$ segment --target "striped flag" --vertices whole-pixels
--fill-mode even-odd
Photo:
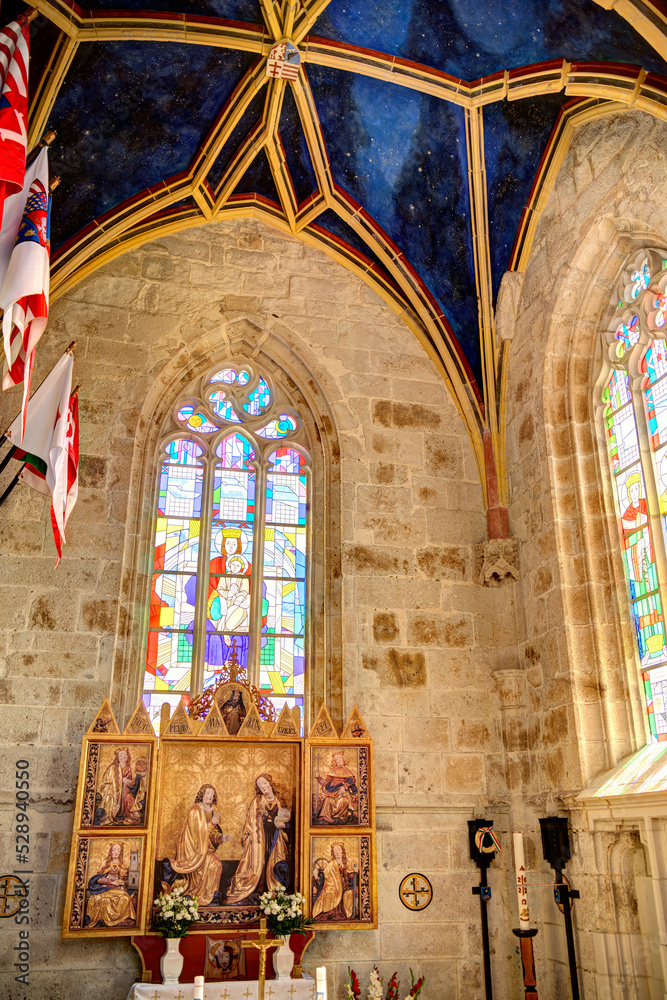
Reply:
[[[46,326],[48,311],[50,252],[49,226],[50,220],[50,200],[47,149],[43,149],[26,172],[22,194],[10,199],[5,221],[9,227],[20,204],[21,197],[25,196],[22,214],[0,292],[0,308],[4,310],[2,323],[5,358],[5,366],[2,387],[6,389],[23,382],[24,386],[22,413],[24,428],[35,348]],[[0,266],[7,241],[8,231],[3,227],[0,240]]]
[[[29,44],[29,25],[26,15],[20,15],[0,32],[0,222],[5,198],[22,190],[24,181],[27,139],[28,104]]]
[[[78,397],[71,392],[72,386],[73,356],[68,350],[60,359],[38,388],[28,403],[25,433],[21,434],[23,417],[20,413],[6,432],[6,437],[15,447],[13,457],[26,463],[19,480],[44,495],[51,496],[51,520],[57,552],[56,566],[60,559],[65,538],[65,526],[78,495],[79,433],[78,414]]]

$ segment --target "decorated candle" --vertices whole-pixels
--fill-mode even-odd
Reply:
[[[327,1000],[327,984],[326,967],[318,967],[316,970],[316,1000]]]
[[[203,1000],[204,996],[204,976],[194,976],[194,989],[193,1000]]]
[[[516,877],[517,894],[519,910],[520,928],[524,930],[529,928],[529,914],[527,898],[527,891],[525,861],[524,855],[523,836],[521,833],[514,833],[513,837]]]

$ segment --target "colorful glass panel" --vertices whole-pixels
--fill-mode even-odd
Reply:
[[[237,662],[247,670],[248,664],[249,638],[248,634],[226,634],[215,631],[207,631],[205,638],[204,663],[205,686],[211,683],[217,683],[214,679],[216,674],[219,675],[221,667],[228,661],[234,648]]]
[[[223,382],[229,384],[235,384],[244,385],[248,383],[250,377],[248,371],[240,368],[239,373],[233,369],[223,369],[217,373],[209,380],[211,384],[217,382]]]
[[[631,406],[627,406],[613,414],[608,407],[605,411],[605,420],[607,431],[607,442],[609,454],[614,474],[617,475],[639,459],[640,451],[634,414]]]
[[[190,682],[190,672],[192,660],[192,633],[167,631],[155,631],[149,633],[144,689],[165,692],[173,690],[188,691]]]
[[[305,601],[305,582],[288,579],[264,579],[262,593],[262,633],[268,633],[297,635],[304,633]]]
[[[650,270],[648,260],[646,257],[639,268],[631,273],[631,280],[633,284],[631,295],[633,299],[637,298],[641,291],[648,289],[650,281]]]
[[[154,570],[159,571],[163,570],[196,573],[198,556],[199,543],[200,523],[199,519],[185,520],[159,517],[156,526],[154,558]]]
[[[270,454],[268,458],[268,463],[277,471],[285,473],[293,473],[298,474],[304,470],[306,463],[305,457],[293,449],[287,448],[279,448]]]
[[[242,423],[241,419],[236,413],[231,402],[226,400],[224,392],[215,392],[208,398],[214,411],[222,420],[235,423]]]
[[[177,416],[179,421],[184,422],[189,429],[205,434],[216,432],[219,429],[217,425],[213,424],[201,410],[197,409],[191,404],[184,404],[178,411]]]
[[[258,385],[249,395],[247,401],[243,404],[243,408],[250,416],[258,416],[271,405],[271,391],[266,381],[260,377]]]
[[[248,633],[250,622],[250,578],[242,576],[219,575],[211,575],[209,585],[209,594],[206,613],[208,631],[221,633],[228,632]]]
[[[659,340],[655,340],[651,342],[642,362],[641,369],[648,375],[648,383],[653,385],[660,380],[663,376],[667,375],[667,346],[664,341]]]
[[[153,589],[151,597],[151,628],[182,629],[190,627],[194,621],[195,605],[196,578],[192,575],[168,573],[159,573],[153,575]]]
[[[658,328],[662,328],[665,324],[667,317],[667,293],[660,293],[655,297],[653,304],[654,309],[657,310],[654,320],[655,323]]]
[[[225,438],[218,446],[216,450],[216,454],[222,461],[222,467],[226,469],[247,469],[255,457],[255,452],[248,440],[240,434],[232,434]]]
[[[261,638],[260,659],[260,689],[279,695],[303,695],[305,671],[304,638],[289,638],[266,635]]]
[[[642,666],[647,667],[666,659],[664,624],[659,594],[655,593],[632,604],[632,613]]]
[[[602,395],[603,401],[608,404],[614,412],[631,401],[631,396],[628,377],[624,371],[620,370],[613,370],[610,376]]]
[[[255,473],[236,469],[228,470],[222,469],[218,466],[215,471],[214,478],[213,503],[213,518],[227,520],[250,521],[254,520],[255,508]]]
[[[266,526],[264,530],[264,572],[268,576],[299,578],[305,578],[306,570],[306,531],[305,527],[284,528],[280,529]]]
[[[663,379],[645,390],[646,413],[651,445],[654,450],[667,442],[667,379]]]
[[[266,500],[266,521],[270,523],[278,523],[300,525],[305,525],[306,521],[307,495],[306,476],[283,475],[276,473],[270,473],[267,477]]]
[[[158,515],[180,517],[185,519],[200,518],[201,512],[203,470],[200,464],[195,465],[175,464],[169,461],[165,461],[162,466],[159,488],[158,505]]]
[[[277,439],[285,437],[294,432],[297,428],[297,421],[289,414],[285,413],[279,415],[276,419],[272,420],[262,428],[255,431],[259,436],[269,439]]]
[[[644,672],[643,679],[648,715],[649,726],[652,737],[659,742],[667,742],[667,667],[660,667],[653,670]]]
[[[169,443],[165,448],[165,450],[171,462],[182,464],[197,464],[196,459],[204,454],[204,449],[196,442],[186,439],[179,439]]]
[[[211,561],[209,572],[215,575],[227,574],[232,575],[249,575],[252,562],[253,538],[253,523],[233,523],[221,521],[214,521],[212,528],[210,552]]]
[[[639,318],[635,314],[627,324],[621,324],[614,335],[619,342],[617,346],[617,356],[621,359],[630,347],[638,343],[640,335]]]

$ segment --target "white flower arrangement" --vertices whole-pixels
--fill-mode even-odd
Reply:
[[[378,969],[374,966],[371,972],[369,986],[367,993],[367,1000],[382,1000],[382,981],[380,978]]]
[[[184,888],[177,888],[168,893],[162,893],[154,901],[155,912],[154,913],[153,924],[156,930],[165,937],[184,937],[191,925],[199,919],[197,897],[186,896]]]
[[[269,930],[278,935],[288,935],[293,932],[306,934],[311,921],[305,919],[303,915],[304,896],[298,892],[291,894],[286,893],[284,889],[279,889],[265,892],[260,897],[259,903],[263,913],[266,917]]]

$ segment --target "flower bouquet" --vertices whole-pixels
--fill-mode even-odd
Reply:
[[[383,994],[382,983],[377,966],[374,966],[371,972],[369,985],[365,1000],[383,1000]],[[347,1000],[361,1000],[361,987],[357,976],[353,969],[348,968],[349,980],[345,985]],[[396,971],[392,976],[388,985],[385,1000],[400,1000],[400,983]],[[415,981],[412,969],[410,969],[411,987],[404,1000],[408,1000],[419,997],[424,984],[424,976]]]
[[[283,888],[263,893],[260,897],[260,906],[267,920],[267,926],[269,930],[278,935],[287,937],[292,933],[307,934],[313,922],[303,916],[304,896],[299,893],[287,894]]]
[[[162,893],[154,900],[155,912],[153,923],[154,928],[163,936],[167,938],[180,938],[185,936],[190,926],[198,920],[198,899],[186,896],[183,888],[177,888],[168,893]]]

